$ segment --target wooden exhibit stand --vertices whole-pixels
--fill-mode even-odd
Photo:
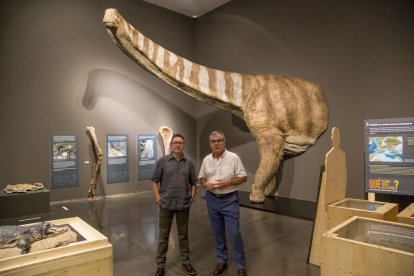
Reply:
[[[398,222],[403,223],[414,225],[414,203],[412,203],[397,215]]]
[[[340,140],[340,133],[338,128],[334,127],[331,133],[332,149],[326,154],[325,163],[325,172],[323,172],[319,195],[317,210],[314,223],[313,234],[309,259],[309,263],[319,266],[321,265],[322,238],[322,234],[328,230],[328,221],[327,206],[332,203],[345,198],[346,192],[347,175],[346,172],[346,157],[344,152],[339,148]]]
[[[106,237],[78,217],[69,218],[50,221],[52,223],[57,225],[68,224],[86,240],[68,244],[68,245],[22,255],[0,259],[0,275],[13,275],[17,276],[32,275],[90,275],[109,276],[113,275],[113,269],[112,246]]]
[[[321,276],[348,275],[390,275],[409,276],[413,275],[414,269],[414,226],[410,225],[355,216],[339,225],[324,233],[322,237],[324,246],[322,254]]]
[[[394,203],[389,203],[374,201],[373,202],[365,200],[355,199],[350,198],[346,198],[332,204],[328,205],[328,230],[336,226],[350,218],[354,216],[359,216],[378,219],[382,220],[393,221],[397,221],[396,217],[398,213],[398,204]]]
[[[322,266],[322,234],[351,217],[355,215],[393,221],[396,221],[396,216],[398,212],[398,204],[379,202],[375,202],[375,194],[370,194],[370,201],[346,198],[346,192],[347,179],[346,166],[346,154],[339,148],[340,138],[340,132],[338,128],[334,127],[331,133],[332,149],[326,154],[325,163],[325,171],[322,176],[321,184],[319,193],[317,209],[314,225],[311,247],[309,257],[309,263],[319,266]]]
[[[42,213],[46,213],[50,211],[50,191],[46,189],[43,189],[35,191],[30,191],[23,193],[14,193],[8,194],[0,190],[0,219],[8,218],[12,218]]]

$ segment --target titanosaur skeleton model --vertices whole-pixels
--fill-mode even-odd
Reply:
[[[223,71],[210,68],[194,63],[167,50],[146,37],[123,19],[116,9],[107,9],[103,21],[111,38],[127,55],[146,70],[155,75],[176,89],[213,106],[230,112],[244,119],[251,133],[255,136],[260,156],[260,161],[254,179],[250,196],[250,202],[264,202],[265,195],[272,195],[275,186],[275,176],[284,153],[291,155],[303,153],[316,142],[317,138],[324,132],[327,126],[328,110],[323,90],[318,84],[296,78],[284,77],[273,75],[254,75]]]

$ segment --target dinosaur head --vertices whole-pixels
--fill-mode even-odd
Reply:
[[[107,9],[105,10],[105,14],[103,20],[104,25],[109,29],[117,29],[120,21],[120,15],[116,9],[114,9],[110,8],[112,9]]]

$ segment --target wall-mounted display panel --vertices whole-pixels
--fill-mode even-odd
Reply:
[[[79,168],[78,155],[78,135],[52,135],[51,152],[51,188],[54,189],[58,188],[79,187],[79,173],[78,166]]]
[[[409,195],[414,195],[414,117],[412,118],[399,118],[387,119],[365,120],[365,191],[377,193],[389,193]]]
[[[106,160],[107,178],[107,182],[108,184],[129,182],[129,168],[128,145],[128,134],[107,134],[106,138],[107,142]]]
[[[137,160],[138,160],[137,164],[138,180],[147,180],[151,179],[156,164],[157,158],[157,142],[156,135],[149,134],[147,135],[141,134],[137,134]]]

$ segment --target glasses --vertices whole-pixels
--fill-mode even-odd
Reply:
[[[170,144],[177,145],[183,145],[186,143],[178,141],[175,141]]]
[[[218,139],[216,140],[211,140],[209,141],[211,144],[220,143],[224,141],[224,139]]]

